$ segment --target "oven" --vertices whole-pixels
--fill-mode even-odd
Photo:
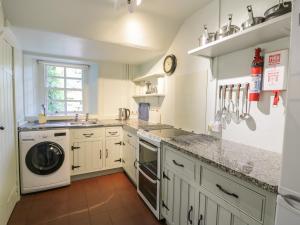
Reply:
[[[138,170],[137,189],[138,193],[156,217],[157,219],[161,219],[160,216],[160,157],[161,159],[160,152],[160,142],[156,142],[139,136],[138,166]]]

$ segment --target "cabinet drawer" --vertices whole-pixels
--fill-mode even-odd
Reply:
[[[263,220],[264,207],[265,201],[265,196],[262,195],[244,186],[218,174],[209,169],[203,167],[202,172],[202,180],[201,184],[209,191],[217,195],[236,207],[248,215],[259,221]]]
[[[125,131],[124,132],[124,142],[129,144],[135,147],[138,145],[138,137],[135,135],[129,132]]]
[[[106,128],[105,131],[106,137],[116,137],[120,136],[121,132],[121,127],[115,127],[111,128]]]
[[[186,178],[194,180],[195,178],[195,170],[196,166],[195,162],[191,159],[188,158],[184,155],[178,152],[176,152],[167,147],[165,147],[165,156],[166,164],[175,171],[179,173],[182,176]]]
[[[98,129],[79,129],[73,130],[73,138],[78,139],[86,139],[95,138],[104,137],[104,129],[100,128],[96,128]]]

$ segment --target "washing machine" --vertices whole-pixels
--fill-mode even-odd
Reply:
[[[70,171],[69,148],[69,130],[45,130],[43,131],[24,131],[19,133],[20,145],[20,168],[21,190],[22,194],[30,193],[65,186],[70,184]]]

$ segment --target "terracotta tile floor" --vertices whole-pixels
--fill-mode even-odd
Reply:
[[[158,225],[160,224],[138,196],[135,188],[124,173],[117,173],[110,175],[104,176],[73,182],[70,186],[40,193],[23,196],[20,202],[18,202],[9,221],[8,225]]]

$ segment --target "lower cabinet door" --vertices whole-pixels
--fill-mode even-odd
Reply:
[[[161,212],[163,217],[167,220],[169,224],[174,224],[173,210],[174,208],[173,204],[174,194],[174,173],[171,171],[167,169],[164,169],[162,175],[162,193]]]
[[[113,137],[109,138],[106,138],[105,160],[105,166],[107,169],[114,168],[122,167],[122,160],[121,155],[122,143],[123,143],[120,137]]]
[[[163,176],[163,184],[162,191],[163,189],[163,194],[162,211],[163,214],[168,223],[168,224],[181,225],[191,225],[195,224],[195,194],[196,192],[194,187],[178,176],[170,170],[165,169]]]
[[[132,180],[132,181],[136,183],[137,178],[136,161],[136,148],[128,143],[129,142],[125,142],[123,146],[123,152],[122,156],[123,168],[127,174]]]
[[[85,147],[85,143],[83,142],[76,142],[72,144],[71,157],[71,171],[72,175],[74,175],[81,174],[86,172],[86,164]]]
[[[256,223],[252,223],[246,222],[237,215],[236,215],[229,210],[231,209],[226,209],[225,207],[220,205],[218,202],[213,200],[202,193],[199,193],[199,198],[198,202],[199,208],[197,219],[197,225],[247,225],[258,224]]]
[[[98,171],[102,169],[103,167],[103,157],[104,153],[103,148],[103,140],[98,140],[96,141],[95,141],[76,142],[72,144],[71,157],[71,167],[72,173],[73,175],[91,172]]]

